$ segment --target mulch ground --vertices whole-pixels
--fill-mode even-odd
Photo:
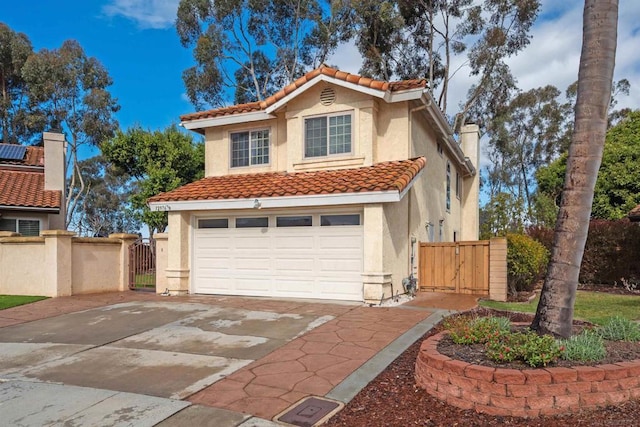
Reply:
[[[429,395],[415,384],[414,375],[415,362],[422,341],[440,330],[436,327],[413,344],[357,395],[344,409],[329,420],[326,426],[359,427],[456,426],[546,426],[550,427],[597,426],[623,426],[627,427],[640,426],[640,401],[633,401],[617,406],[611,406],[593,411],[584,411],[576,414],[550,417],[544,416],[528,419],[509,417],[490,416],[470,410],[462,410],[444,403]],[[515,322],[529,322],[532,316],[511,314],[511,320]]]

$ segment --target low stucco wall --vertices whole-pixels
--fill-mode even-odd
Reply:
[[[106,238],[76,238],[72,232],[56,230],[42,231],[42,237],[22,237],[14,233],[0,233],[0,294],[17,295],[38,295],[51,297],[125,290],[128,285],[128,247],[138,236],[127,234],[114,234]]]
[[[124,267],[120,261],[121,242],[117,239],[101,238],[91,238],[77,239],[73,238],[72,243],[72,294],[80,294],[95,293],[121,290],[120,277]]]
[[[0,294],[13,295],[33,295],[52,296],[46,286],[44,262],[44,238],[38,237],[5,237],[0,239]]]

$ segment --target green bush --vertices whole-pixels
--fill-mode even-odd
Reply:
[[[600,336],[604,339],[612,341],[628,341],[633,342],[640,341],[640,325],[634,322],[620,316],[615,316],[608,319],[598,330]]]
[[[596,362],[605,358],[606,354],[606,350],[603,339],[597,331],[591,330],[586,330],[581,333],[564,340],[560,340],[560,346],[565,348],[562,357],[566,360],[575,361]]]
[[[542,275],[547,265],[549,258],[549,252],[542,244],[530,237],[522,234],[507,234],[507,264],[509,292],[512,294],[522,291],[531,291],[536,282]]]
[[[533,367],[545,366],[556,361],[562,355],[563,349],[557,341],[551,336],[541,336],[532,331],[528,330],[529,331],[506,334],[497,339],[491,340],[487,343],[487,356],[497,362],[508,362],[516,360],[521,360]]]
[[[497,338],[503,334],[509,332],[511,325],[509,319],[500,317],[481,317],[477,318],[469,316],[456,316],[445,319],[444,326],[449,332],[454,343],[467,345],[472,344],[483,344],[492,339]]]

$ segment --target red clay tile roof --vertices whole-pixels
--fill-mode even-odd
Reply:
[[[243,113],[259,111],[263,110],[272,105],[299,88],[320,75],[324,75],[375,90],[395,92],[414,89],[426,88],[426,79],[421,79],[407,80],[395,82],[388,82],[376,80],[345,72],[324,65],[309,72],[284,88],[262,101],[258,101],[183,115],[180,117],[181,121],[187,121]]]
[[[632,221],[640,221],[640,204],[633,209],[632,209],[628,216]]]
[[[29,172],[6,170],[0,170],[0,206],[5,206],[45,208],[59,209],[61,205],[61,191],[44,190],[44,173],[38,172]]]
[[[371,192],[396,190],[401,193],[416,175],[424,168],[427,160],[423,157],[406,160],[385,162],[362,168],[289,173],[281,172],[231,175],[204,178],[171,191],[149,198],[148,202],[236,199],[243,199],[271,197]]]
[[[26,152],[24,158],[20,160],[15,160],[1,159],[0,164],[32,166],[44,166],[44,147],[32,146],[26,147]]]

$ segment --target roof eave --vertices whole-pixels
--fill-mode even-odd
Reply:
[[[456,159],[458,163],[463,169],[463,176],[474,176],[477,172],[475,165],[473,165],[469,158],[465,156],[463,151],[453,137],[453,132],[446,118],[428,91],[425,90],[422,95],[421,102],[426,106],[426,110],[436,126],[436,129],[447,146]]]
[[[0,210],[23,211],[35,212],[48,213],[53,213],[55,214],[60,213],[60,208],[50,207],[41,207],[27,206],[5,205],[0,205]]]
[[[391,190],[371,192],[347,193],[294,196],[262,197],[243,199],[227,199],[175,201],[156,201],[147,203],[152,211],[187,211],[220,210],[255,209],[257,205],[261,209],[306,207],[338,205],[368,204],[375,203],[391,203],[400,201],[408,191],[413,184],[415,177],[401,192],[397,190]]]
[[[267,120],[275,118],[275,116],[265,111],[258,111],[256,112],[240,113],[208,118],[183,121],[179,124],[186,129],[201,133],[200,131],[209,127],[213,127],[233,124]]]

